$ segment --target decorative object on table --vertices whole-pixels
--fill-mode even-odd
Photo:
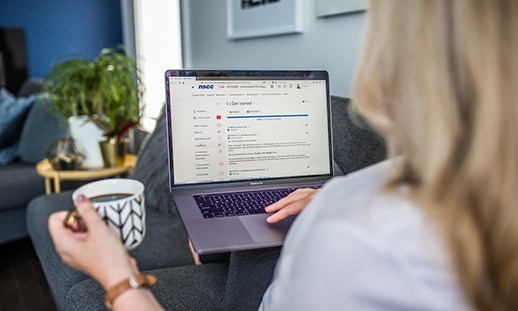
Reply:
[[[80,151],[73,138],[64,138],[63,139],[59,139],[52,142],[47,151],[47,158],[55,170],[74,170],[79,168],[84,158],[84,156]]]
[[[368,8],[367,0],[317,0],[316,3],[316,13],[317,17],[332,16],[342,14],[352,13],[364,11]]]
[[[85,162],[89,168],[95,166],[89,163],[93,156],[89,153],[95,149],[95,153],[99,156],[102,152],[99,142],[104,141],[115,141],[125,143],[124,136],[132,128],[140,122],[141,110],[139,103],[144,91],[135,62],[126,53],[124,47],[120,46],[115,48],[106,48],[101,51],[95,60],[76,54],[70,54],[59,58],[52,67],[45,79],[43,87],[44,93],[49,96],[55,109],[65,118],[75,117],[69,120],[71,135],[83,149],[86,155]],[[83,129],[90,122],[98,128],[97,132],[91,129],[86,129],[87,135],[78,135],[76,129]],[[113,157],[114,152],[101,156],[104,160]],[[104,162],[104,166],[107,167],[116,160],[112,158],[109,162]],[[83,143],[84,136],[91,139]],[[78,117],[80,121],[76,127],[75,123]],[[101,134],[104,138],[100,138]]]
[[[273,0],[263,1],[241,0],[227,0],[227,13],[228,17],[227,24],[227,34],[230,39],[237,39],[277,35],[293,33],[302,33],[304,29],[304,0]]]
[[[104,132],[95,125],[95,123],[91,122],[87,116],[81,115],[83,116],[72,116],[68,118],[68,124],[70,136],[75,139],[85,157],[82,164],[86,168],[100,168],[104,167],[104,164],[99,143],[105,139]]]

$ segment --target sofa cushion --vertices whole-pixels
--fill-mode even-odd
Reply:
[[[384,139],[372,130],[362,118],[349,110],[350,99],[334,96],[332,96],[332,120],[333,134],[334,160],[342,170],[344,174],[347,174],[378,162],[383,161],[386,157],[386,152]]]
[[[46,98],[42,98],[33,105],[28,114],[24,124],[20,139],[19,156],[22,161],[28,164],[34,165],[46,158],[46,152],[50,144],[55,140],[60,138],[64,138],[68,136],[68,130],[61,117],[52,110],[50,101]]]
[[[147,137],[142,146],[138,155],[138,160],[134,169],[130,177],[141,181],[145,186],[146,202],[146,206],[163,212],[167,212],[179,217],[176,207],[170,194],[169,188],[168,157],[166,143],[167,145],[167,137],[165,113],[163,108],[160,118],[158,119],[156,127],[152,134]]]
[[[280,255],[281,247],[273,247],[273,248],[239,251],[232,252],[229,264],[229,270],[224,298],[224,310],[258,310],[264,294],[271,282],[274,274],[274,270],[278,259]],[[248,286],[251,280],[253,280],[253,286]]]
[[[32,198],[45,193],[44,178],[38,175],[34,166],[27,165],[18,161],[17,161],[7,166],[0,167],[0,211],[20,206],[25,206]]]
[[[15,207],[11,209],[7,210],[0,210],[0,244],[8,242],[17,240],[28,236],[28,233],[26,225],[26,210],[25,205],[22,207]]]

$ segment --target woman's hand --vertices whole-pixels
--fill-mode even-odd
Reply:
[[[81,216],[87,231],[85,232],[75,232],[65,227],[63,222],[67,212],[60,212],[52,214],[49,218],[49,230],[56,249],[62,260],[68,265],[89,275],[97,280],[105,289],[109,289],[114,285],[123,280],[128,278],[131,274],[139,272],[135,260],[130,257],[120,240],[116,235],[103,221],[86,197],[80,195],[77,200],[76,205],[76,209]],[[77,228],[77,223],[73,223],[72,228]]]
[[[265,208],[266,213],[276,213],[267,218],[267,223],[275,223],[289,216],[299,214],[309,203],[319,190],[317,189],[306,188],[302,189],[298,189],[286,197]]]

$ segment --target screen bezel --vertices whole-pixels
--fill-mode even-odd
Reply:
[[[330,94],[329,77],[328,71],[323,70],[301,71],[277,70],[172,70],[165,71],[166,107],[166,122],[168,147],[169,183],[170,191],[210,188],[220,188],[232,186],[267,185],[292,181],[302,181],[300,182],[325,180],[333,177],[333,156],[332,123]],[[222,181],[202,183],[191,183],[174,185],[174,172],[172,134],[172,126],[170,88],[169,77],[196,77],[204,80],[217,79],[227,79],[231,80],[235,79],[244,78],[248,79],[256,77],[259,79],[292,80],[325,80],[326,90],[328,135],[329,149],[329,174],[325,174],[306,176],[301,176],[283,177],[259,179],[253,179],[234,181]]]

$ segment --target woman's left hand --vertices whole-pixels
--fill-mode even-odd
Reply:
[[[94,278],[107,290],[122,280],[127,279],[130,275],[138,272],[135,260],[130,257],[120,240],[116,235],[104,222],[93,207],[88,199],[83,196],[79,196],[76,204],[76,208],[82,219],[87,229],[87,232],[75,232],[64,226],[64,221],[67,212],[61,212],[55,213],[50,216],[48,224],[50,233],[56,249],[62,260],[68,265],[89,275]],[[73,227],[78,226],[74,223]]]

